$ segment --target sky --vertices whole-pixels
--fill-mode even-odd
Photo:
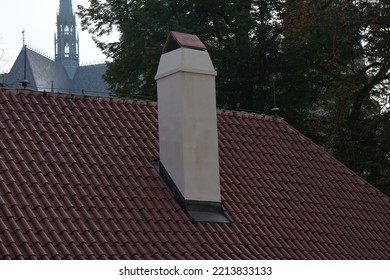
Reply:
[[[36,50],[52,58],[54,57],[54,35],[56,31],[56,17],[59,10],[59,4],[60,0],[8,0],[2,2],[0,7],[1,11],[0,22],[0,73],[4,73],[10,70],[21,50],[23,45],[23,40],[22,31],[25,30],[25,34],[26,44]],[[82,65],[86,64],[101,63],[105,61],[105,57],[92,40],[92,36],[86,31],[82,31],[80,25],[80,20],[76,14],[77,27],[79,32],[80,56],[80,61]],[[77,5],[89,6],[89,0],[72,0],[73,12],[77,12]],[[117,35],[106,39],[112,41],[117,40]]]

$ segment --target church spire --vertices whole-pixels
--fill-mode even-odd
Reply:
[[[57,34],[55,40],[55,60],[61,63],[65,68],[70,78],[73,79],[74,76],[79,65],[79,40],[78,35],[76,31],[76,21],[75,16],[73,12],[71,0],[60,0],[59,12],[57,15]]]
[[[60,15],[64,16],[65,17],[71,17],[73,16],[72,1],[70,0],[60,0]]]

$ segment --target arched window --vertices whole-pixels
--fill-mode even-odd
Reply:
[[[69,35],[69,27],[66,25],[64,29],[64,33],[65,35]]]
[[[65,57],[69,57],[70,52],[70,48],[68,43],[65,44],[64,53]]]

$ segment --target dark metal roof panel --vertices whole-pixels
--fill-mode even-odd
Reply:
[[[104,81],[103,76],[106,71],[106,64],[95,64],[97,65],[80,66],[77,70],[75,76],[73,80],[73,88],[75,93],[83,93],[87,95],[93,95],[108,96],[108,85]]]
[[[41,91],[83,94],[87,95],[108,96],[108,86],[104,81],[103,76],[106,70],[106,64],[101,64],[82,66],[78,67],[75,76],[73,80],[70,79],[64,67],[61,63],[52,60],[34,51],[27,48],[26,79],[31,83],[26,87],[29,89]],[[5,86],[15,88],[21,88],[20,81],[24,79],[24,49],[22,49],[11,70],[5,82]]]
[[[72,83],[62,65],[34,51],[27,48],[26,55],[27,59],[26,68],[26,78],[30,83],[26,88],[42,91],[50,91],[54,88],[54,91],[68,92],[72,92]],[[21,87],[19,82],[24,79],[24,49],[22,49],[11,70],[6,81],[6,86],[17,88]]]

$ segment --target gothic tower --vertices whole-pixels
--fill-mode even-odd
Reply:
[[[55,60],[61,63],[65,68],[70,78],[73,79],[77,69],[79,66],[79,41],[78,34],[76,30],[76,21],[75,16],[73,12],[71,0],[60,0],[59,14],[57,14],[57,33],[55,36]]]

